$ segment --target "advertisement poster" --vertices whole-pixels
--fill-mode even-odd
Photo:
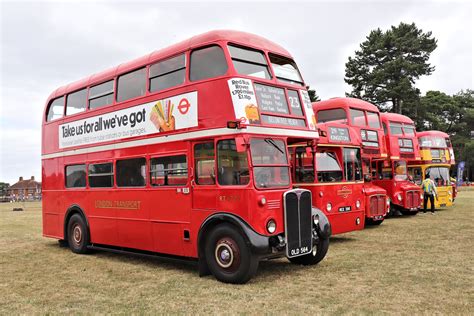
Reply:
[[[198,114],[197,91],[187,93],[139,105],[133,107],[63,124],[59,126],[59,148],[66,148],[76,146],[86,145],[144,135],[146,135],[198,126]]]
[[[301,96],[305,110],[305,113],[308,127],[312,130],[316,130],[316,120],[309,95],[307,91],[305,90],[300,90]]]
[[[236,119],[241,121],[241,123],[246,124],[260,124],[260,119],[254,88],[251,80],[239,78],[234,78],[229,80],[228,81],[229,88],[231,95]]]

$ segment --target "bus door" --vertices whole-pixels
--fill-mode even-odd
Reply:
[[[202,142],[197,142],[193,144],[193,158],[192,201],[192,210],[207,211],[209,214],[216,209],[217,190],[216,181],[215,144],[213,140]],[[206,215],[196,214],[201,220],[205,219]]]
[[[146,200],[150,203],[150,219],[152,223],[153,245],[156,252],[168,253],[178,255],[191,255],[190,230],[191,190],[188,174],[188,158],[185,152],[150,157],[150,182],[149,199]]]

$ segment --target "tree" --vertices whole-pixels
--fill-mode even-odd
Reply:
[[[414,85],[416,80],[423,75],[430,75],[435,69],[428,62],[430,55],[437,46],[437,41],[429,31],[425,33],[414,24],[407,24],[402,22],[397,26],[393,26],[388,30],[384,32],[379,28],[371,31],[364,42],[360,44],[360,50],[355,51],[355,57],[349,57],[346,67],[345,82],[352,86],[352,91],[345,95],[363,99],[375,104],[382,110],[390,110],[397,113],[404,113],[404,102],[413,103],[419,98],[420,92]]]
[[[314,89],[310,89],[310,86],[306,86],[306,88],[307,88],[311,103],[312,102],[314,102],[321,101],[319,96],[317,94],[315,90]]]

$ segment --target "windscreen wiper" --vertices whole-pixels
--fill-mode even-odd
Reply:
[[[267,138],[263,140],[268,143],[269,144],[270,144],[276,148],[280,153],[284,154],[284,151],[278,147],[278,146],[273,139],[269,138]]]

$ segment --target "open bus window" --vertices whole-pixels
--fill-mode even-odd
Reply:
[[[279,139],[265,138],[266,139],[256,138],[251,138],[250,145],[252,160],[255,185],[258,188],[285,187],[289,186],[290,180],[286,147],[284,141]]]
[[[184,155],[177,156],[173,156],[154,158],[150,159],[150,182],[152,186],[183,186],[187,184],[188,178],[188,170],[186,156]]]
[[[64,114],[64,96],[63,96],[52,101],[48,109],[47,116],[47,120],[48,122],[56,119],[62,118]]]
[[[82,164],[78,165],[72,165],[66,166],[65,175],[66,173],[66,188],[82,188],[86,187],[86,166],[85,164]]]
[[[402,126],[401,124],[393,123],[390,122],[389,124],[390,130],[390,134],[393,135],[403,135]]]
[[[194,154],[195,176],[195,180],[196,184],[201,185],[211,185],[215,184],[215,165],[214,142],[207,142],[205,143],[199,143],[194,146]]]
[[[89,89],[89,109],[93,109],[109,105],[113,103],[114,85],[114,80],[111,80],[95,86],[94,86]]]
[[[113,163],[99,163],[97,164],[89,164],[88,172],[89,186],[92,187],[113,187],[114,182],[113,169]]]
[[[150,92],[155,92],[170,88],[184,83],[185,77],[186,68],[186,64],[185,53],[180,55],[176,56],[157,63],[150,66],[149,75],[150,79]]]
[[[344,172],[346,181],[357,181],[362,180],[362,169],[361,158],[359,149],[351,148],[343,148]]]
[[[409,168],[408,170],[409,176],[410,174],[413,178],[414,183],[418,185],[421,185],[423,180],[422,177],[422,171],[420,167],[411,167],[413,168]]]
[[[211,78],[217,77],[226,74],[228,67],[226,59],[223,51],[221,47],[216,45],[211,46],[194,50],[191,54],[190,61],[190,81],[196,81]]]
[[[407,180],[407,166],[405,161],[399,160],[401,161],[394,161],[393,164],[394,179],[398,181]]]
[[[236,147],[236,143],[234,139],[229,140],[225,140],[217,142],[218,171],[217,177],[219,185],[244,185],[248,184],[250,180],[249,175],[249,170],[246,152],[237,152]]]
[[[139,96],[143,96],[145,94],[146,86],[146,68],[141,68],[141,69],[122,75],[118,78],[117,97],[117,101],[119,102],[131,99]]]
[[[306,151],[306,147],[296,147],[295,150],[295,182],[300,183],[313,183],[315,180],[314,168],[315,170],[313,155],[308,156]]]
[[[356,126],[366,126],[366,123],[364,111],[359,110],[350,108],[350,115],[352,124]]]
[[[145,186],[146,172],[146,158],[131,158],[133,159],[117,160],[116,164],[117,176],[117,187],[140,187]]]
[[[377,113],[368,111],[366,112],[367,116],[368,126],[370,127],[379,129],[380,127],[380,121],[379,116]]]
[[[268,69],[268,65],[264,55],[262,52],[246,48],[243,48],[231,45],[228,45],[229,50],[235,70],[240,74],[245,75],[266,79],[271,79],[270,73]]]
[[[67,96],[66,105],[66,115],[70,115],[78,113],[85,111],[87,102],[87,89],[83,89],[76,92],[72,93]]]
[[[281,81],[290,83],[295,84],[303,85],[303,81],[301,77],[295,62],[288,58],[271,54],[269,54],[270,61],[275,75],[278,80]]]
[[[338,123],[347,124],[348,123],[346,111],[345,110],[341,108],[336,108],[338,109],[322,110],[318,111],[317,114],[317,123],[334,122]]]
[[[430,167],[425,170],[425,179],[428,178],[432,178],[436,186],[447,186],[451,185],[450,183],[449,168],[447,167]]]
[[[320,152],[316,153],[316,166],[318,182],[337,182],[342,181],[343,177],[342,169],[341,168],[334,152],[325,151],[327,152]]]

